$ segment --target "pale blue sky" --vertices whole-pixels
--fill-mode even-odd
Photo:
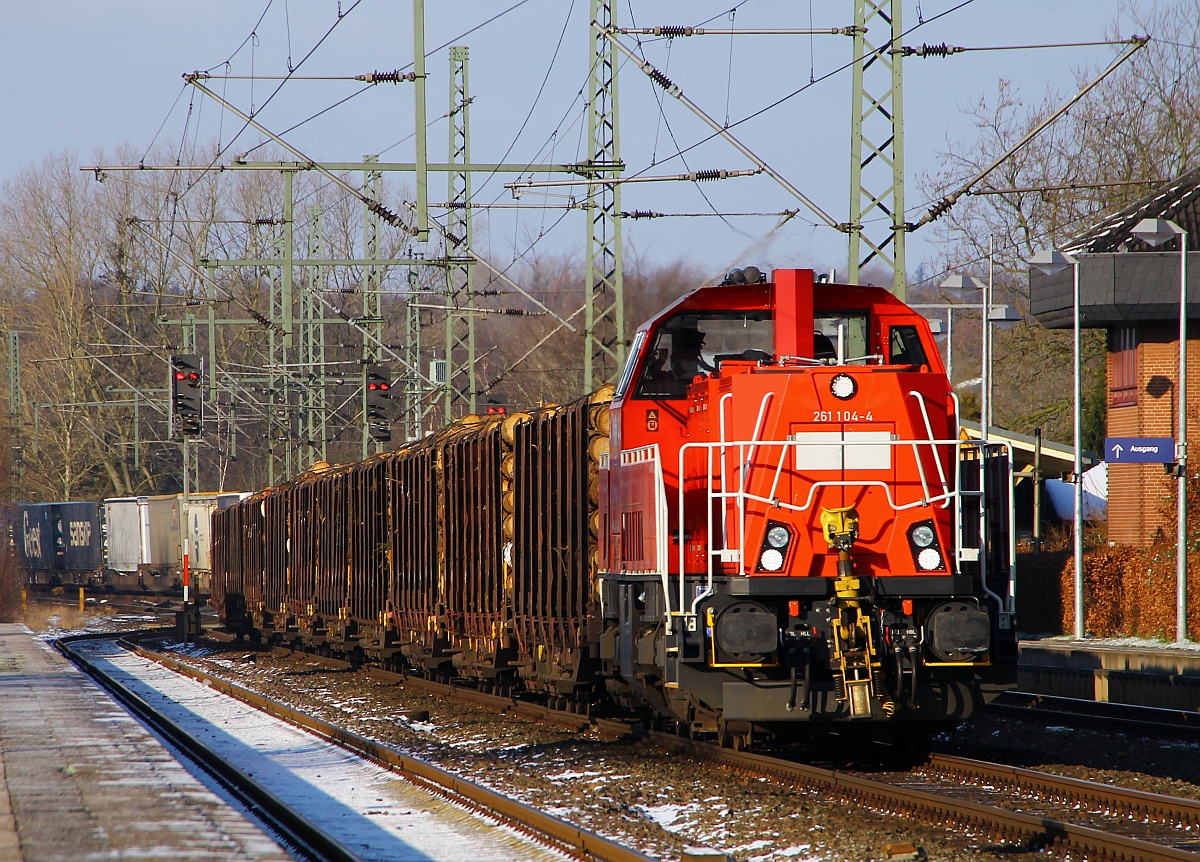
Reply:
[[[213,0],[201,4],[166,0],[3,0],[0,63],[4,122],[0,126],[0,182],[56,151],[70,150],[83,165],[124,143],[142,151],[156,138],[177,143],[185,133],[204,142],[227,136],[241,124],[182,83],[183,72],[222,66],[254,28],[268,0]],[[471,48],[473,159],[516,161],[585,159],[579,94],[588,73],[586,0],[529,0],[494,23],[458,40]],[[1039,101],[1049,86],[1069,95],[1079,68],[1105,66],[1120,48],[1093,47],[1034,51],[972,53],[946,59],[909,60],[905,67],[909,220],[920,215],[917,175],[936,168],[935,153],[947,140],[974,137],[960,107],[994,92],[999,78],[1011,80],[1030,101]],[[848,62],[852,40],[838,36],[708,37],[645,44],[645,54],[717,120],[738,120]],[[845,70],[736,130],[736,135],[839,221],[848,215],[850,72]],[[775,218],[698,218],[627,222],[626,246],[654,262],[691,259],[713,273],[733,264],[843,266],[846,239],[804,214],[770,237]],[[1099,40],[1120,5],[1112,0],[976,0],[915,31],[905,42],[975,46]],[[412,86],[380,86],[287,135],[289,140],[314,158],[351,161],[388,148],[384,159],[410,159],[412,127]],[[410,3],[387,0],[340,0],[344,17],[298,75],[341,75],[404,67],[413,59]],[[709,135],[705,126],[672,99],[665,99],[666,122],[659,116],[655,88],[639,70],[626,65],[620,77],[623,157],[631,170],[659,176],[687,171],[678,159],[651,166],[676,151],[671,132],[684,148]],[[336,21],[338,0],[273,0],[257,31],[257,45],[236,52],[232,74],[283,74],[289,53],[296,64]],[[733,27],[837,27],[852,24],[852,0],[747,0],[736,11]],[[710,27],[730,27],[726,12],[737,0],[622,0],[619,23],[694,25],[716,16]],[[354,91],[353,83],[292,81],[259,116],[267,126],[281,131]],[[427,1],[427,48],[436,47],[513,5],[517,0]],[[799,204],[766,176],[704,184],[701,188],[720,210],[776,212]],[[525,250],[562,212],[493,215],[487,251],[500,260]],[[693,183],[627,185],[623,208],[705,213],[709,206]],[[747,160],[722,141],[710,141],[687,154],[690,169],[746,169]],[[584,235],[583,216],[571,213],[538,246],[554,253],[581,253]],[[428,117],[439,118],[447,106],[447,50],[428,58]],[[902,16],[907,28],[954,8],[962,0],[906,0]],[[909,272],[930,250],[931,232],[910,238]],[[566,32],[544,89],[522,136],[513,142],[538,93],[565,24]],[[502,178],[477,191],[477,200],[510,202]],[[445,159],[445,122],[430,129],[430,158]],[[251,102],[247,81],[229,81],[226,93],[244,110]],[[277,82],[254,84],[256,107]],[[444,180],[435,178],[430,198],[444,199]]]

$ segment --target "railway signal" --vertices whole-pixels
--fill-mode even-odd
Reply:
[[[365,412],[369,433],[372,439],[378,442],[388,442],[391,438],[392,407],[391,402],[391,371],[384,365],[372,365],[365,368]]]
[[[177,436],[186,437],[196,437],[202,433],[201,410],[201,366],[199,356],[195,354],[171,355],[171,373],[172,411],[174,419],[174,429]]]

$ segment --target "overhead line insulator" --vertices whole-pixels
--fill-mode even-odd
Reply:
[[[397,84],[403,81],[411,82],[415,81],[418,77],[415,72],[403,73],[398,70],[387,72],[382,72],[378,71],[353,76],[355,80],[361,81],[372,84],[383,83],[390,83]]]
[[[966,48],[959,46],[950,46],[946,43],[932,45],[923,43],[920,47],[903,46],[899,49],[899,53],[905,57],[911,56],[924,57],[945,57],[953,54],[965,52]]]
[[[656,68],[651,67],[647,72],[650,79],[669,92],[675,90],[682,92],[665,74]]]

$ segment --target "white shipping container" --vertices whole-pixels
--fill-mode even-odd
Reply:
[[[105,507],[109,554],[108,566],[116,571],[130,573],[148,570],[156,574],[165,575],[182,571],[182,540],[186,534],[189,541],[189,569],[207,573],[211,568],[211,517],[214,510],[228,505],[248,495],[239,493],[203,493],[190,495],[185,512],[181,495],[164,495],[109,499],[105,501]]]
[[[141,523],[143,534],[142,561],[153,573],[164,574],[179,570],[182,564],[181,543],[180,503],[178,495],[138,497],[139,510],[143,513]]]
[[[136,573],[142,560],[142,537],[141,520],[137,498],[111,498],[104,501],[105,523],[107,546],[107,566],[116,571],[128,573]]]
[[[203,493],[189,496],[186,515],[186,520],[189,543],[189,569],[206,572],[211,571],[211,525],[212,513],[219,508],[224,508],[249,495],[233,492]]]

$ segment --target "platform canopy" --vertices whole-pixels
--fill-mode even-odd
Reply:
[[[1134,228],[1145,218],[1161,218],[1173,220],[1188,233],[1188,318],[1200,320],[1200,259],[1193,261],[1200,249],[1200,168],[1186,173],[1124,209],[1106,217],[1059,248],[1077,258],[1080,269],[1081,322],[1084,327],[1097,328],[1139,322],[1179,320],[1178,251],[1171,242],[1165,250],[1153,248],[1133,235]],[[1032,315],[1047,328],[1069,328],[1072,324],[1073,273],[1070,267],[1049,277],[1030,266],[1029,278]]]

